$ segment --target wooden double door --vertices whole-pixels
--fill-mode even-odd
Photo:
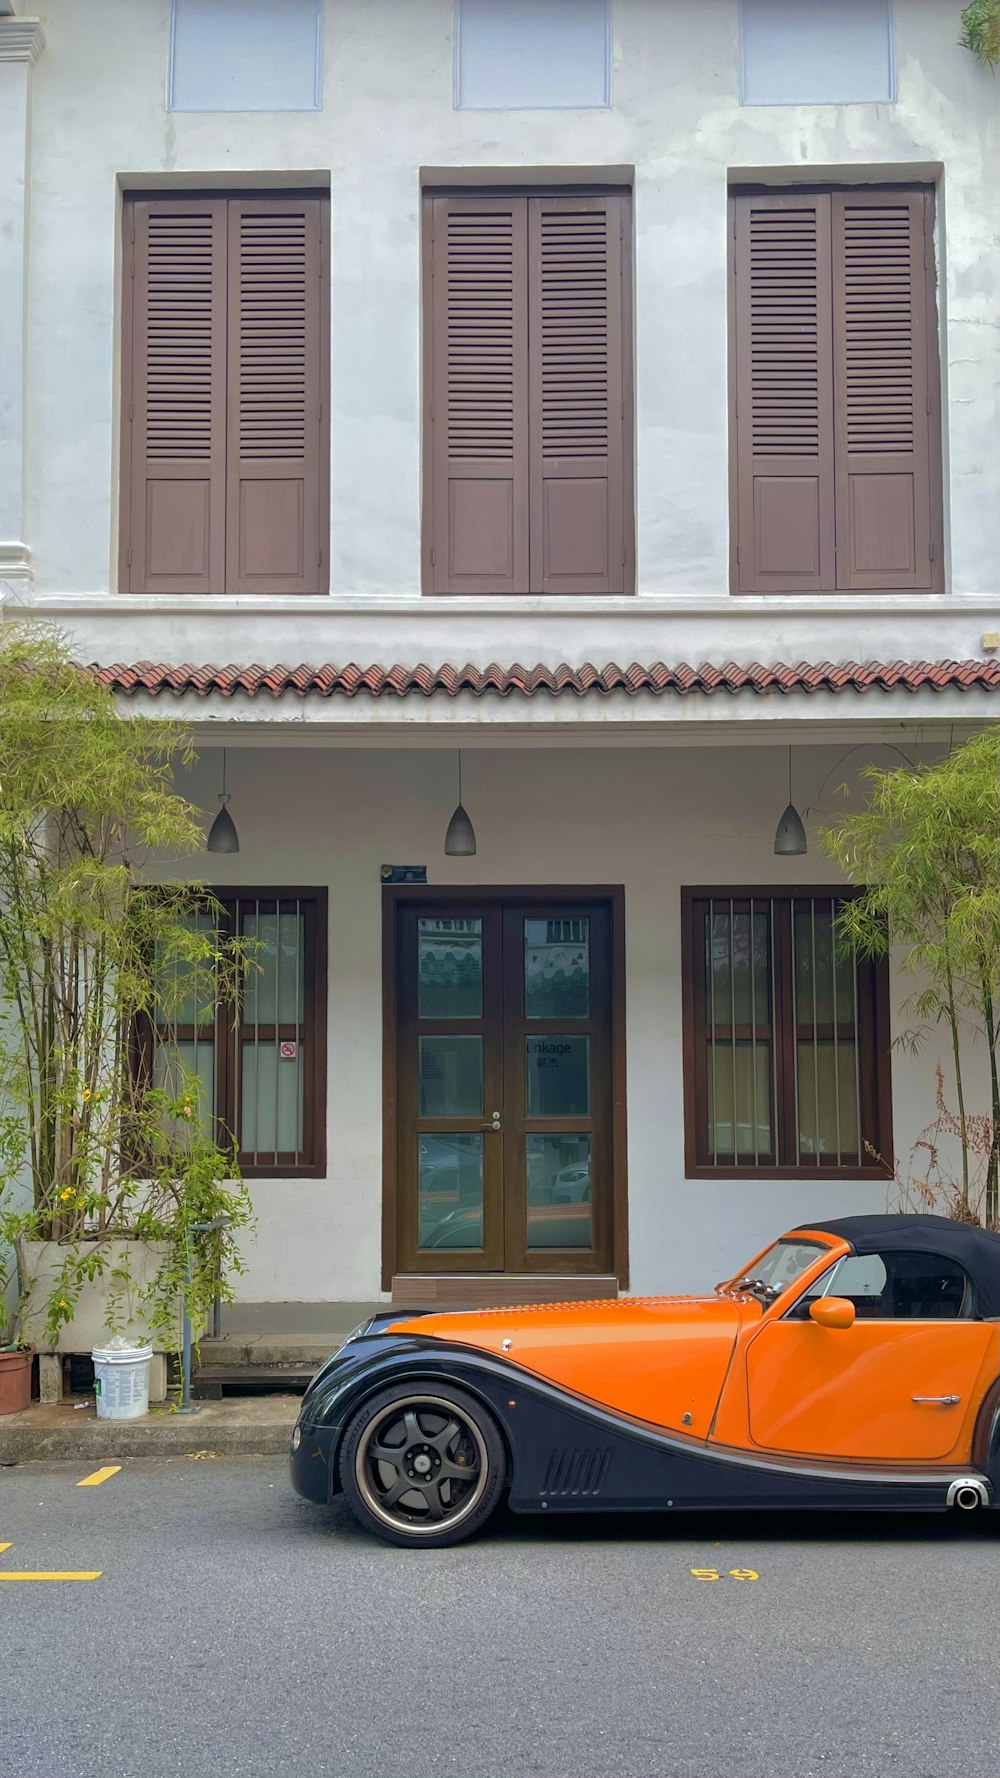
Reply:
[[[396,1022],[397,1266],[405,1273],[607,1273],[613,1268],[611,906],[598,900],[476,898],[400,903],[396,911]]]

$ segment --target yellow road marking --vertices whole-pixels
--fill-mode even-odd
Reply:
[[[12,1543],[8,1542],[0,1542],[0,1553],[5,1551],[12,1547]]]
[[[121,1470],[122,1465],[114,1465],[101,1468],[76,1484],[78,1486],[98,1486]]]
[[[30,1571],[6,1572],[0,1571],[0,1582],[35,1581],[88,1582],[102,1577],[102,1571]]]

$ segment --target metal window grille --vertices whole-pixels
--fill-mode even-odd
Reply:
[[[837,924],[843,898],[833,895],[710,894],[691,901],[693,980],[685,984],[694,1024],[688,1059],[694,1070],[687,1092],[693,1102],[695,1160],[721,1170],[856,1171],[874,1165],[866,1144],[880,1148],[879,1117],[888,1062],[877,1030],[875,966],[847,947]]]

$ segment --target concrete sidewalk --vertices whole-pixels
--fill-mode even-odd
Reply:
[[[79,1407],[70,1402],[34,1406],[19,1414],[0,1417],[0,1466],[39,1460],[105,1461],[125,1457],[183,1456],[201,1452],[222,1456],[251,1455],[268,1456],[285,1454],[301,1402],[301,1395],[269,1394],[262,1396],[201,1403],[197,1414],[183,1415],[166,1407],[151,1410],[146,1417],[132,1421],[97,1420],[94,1406]]]

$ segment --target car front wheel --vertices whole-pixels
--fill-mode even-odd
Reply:
[[[483,1527],[498,1503],[505,1476],[505,1450],[495,1421],[475,1399],[457,1388],[388,1388],[364,1405],[347,1427],[340,1453],[340,1475],[344,1494],[358,1521],[391,1543],[407,1547],[443,1547],[469,1539]]]

